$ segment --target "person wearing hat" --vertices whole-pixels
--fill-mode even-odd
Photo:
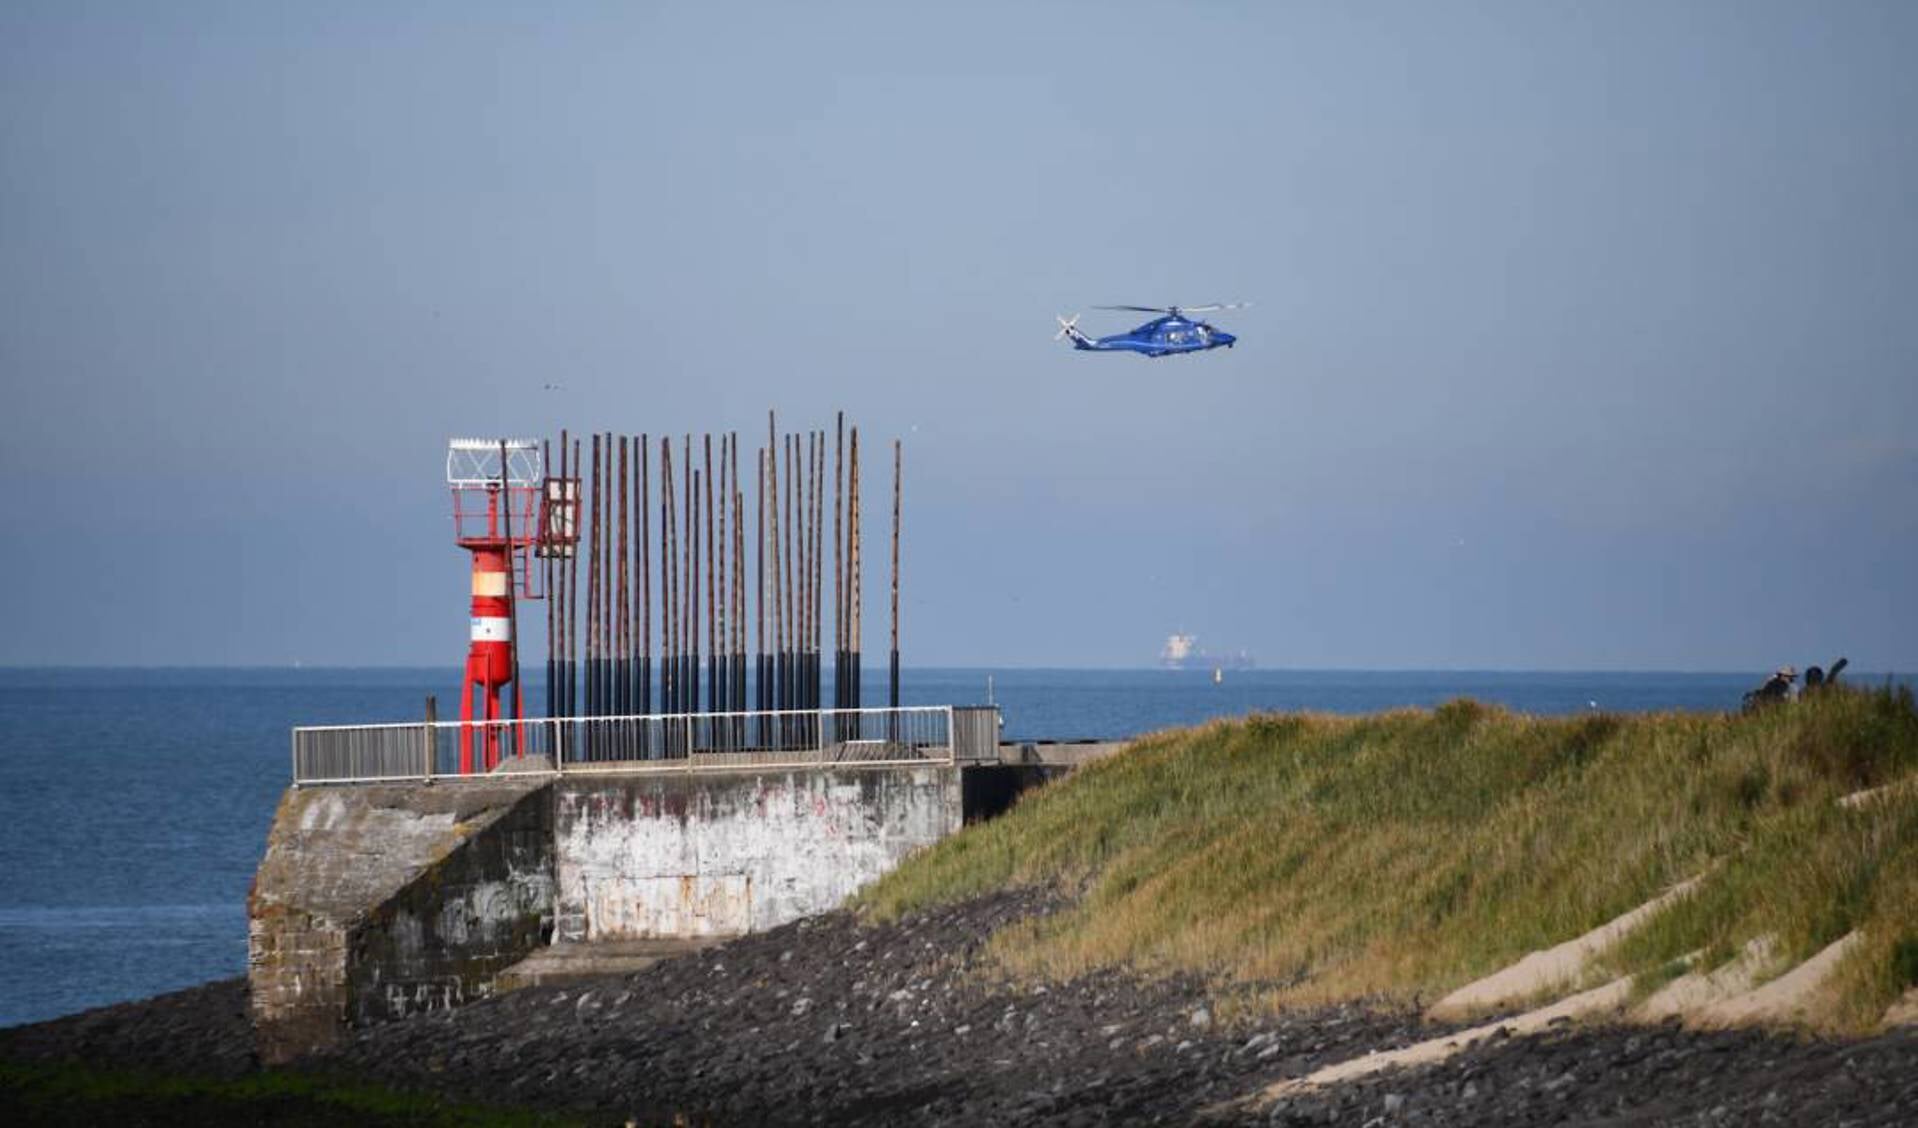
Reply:
[[[1796,685],[1797,673],[1794,667],[1788,665],[1779,668],[1757,691],[1757,697],[1762,701],[1781,701],[1793,699],[1797,691]]]

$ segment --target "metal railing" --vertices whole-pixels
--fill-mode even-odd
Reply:
[[[296,785],[491,778],[510,773],[636,772],[722,770],[729,768],[901,765],[989,760],[996,755],[997,710],[934,706],[890,709],[715,713],[302,727],[292,730],[293,781]]]

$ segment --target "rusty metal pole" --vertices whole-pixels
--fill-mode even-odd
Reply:
[[[615,644],[612,628],[616,558],[614,538],[616,493],[614,441],[611,433],[602,433],[602,460],[599,467],[601,486],[596,538],[599,581],[595,608],[597,644],[594,671],[595,722],[594,726],[596,755],[601,759],[611,758],[610,728],[596,719],[612,715],[614,708],[611,691]]]
[[[743,491],[740,485],[738,462],[739,443],[736,431],[731,437],[731,463],[734,558],[732,599],[734,603],[733,627],[735,638],[733,650],[732,697],[736,713],[749,709],[746,693],[747,667],[746,595],[744,578],[745,550],[745,535],[743,515]],[[735,745],[743,746],[746,738],[743,720],[735,720]]]
[[[852,594],[851,619],[852,651],[849,662],[852,708],[862,708],[861,684],[862,680],[863,574],[863,531],[859,433],[856,426],[852,429],[849,456],[852,482],[851,487],[852,507],[850,519],[852,568],[850,581]]]
[[[797,435],[785,435],[786,462],[784,571],[786,590],[786,672],[783,682],[783,709],[789,712],[797,708],[797,669],[799,612],[796,561],[799,533],[797,521],[798,509],[796,497],[799,486],[798,473]],[[792,736],[789,725],[787,735]]]
[[[686,604],[683,660],[685,667],[684,697],[680,712],[689,714],[697,711],[699,692],[697,662],[699,621],[697,612],[699,592],[696,555],[699,539],[696,506],[698,475],[693,458],[689,432],[682,439],[682,452],[686,475],[683,485],[683,527],[685,535],[682,565],[685,577],[684,594]]]
[[[513,543],[512,528],[512,494],[506,441],[502,439],[499,444],[502,535],[506,546],[507,584],[506,598],[508,614],[510,676],[514,690],[512,701],[512,721],[519,722],[523,715],[517,636],[517,622],[518,552]],[[516,723],[507,727],[506,751],[517,757],[519,750],[516,741],[520,726]]]
[[[811,706],[816,712],[823,707],[823,674],[822,645],[823,639],[824,521],[825,479],[824,475],[826,442],[824,431],[817,431],[812,445],[813,453],[812,493],[813,503],[813,541],[811,595],[811,617],[809,673]]]
[[[846,607],[844,573],[845,546],[844,542],[845,478],[844,448],[845,434],[844,411],[836,414],[836,430],[834,444],[834,529],[833,559],[834,629],[834,708],[845,709],[845,611]],[[843,740],[846,734],[843,723],[838,737]]]
[[[798,473],[799,541],[797,548],[798,587],[799,599],[798,626],[799,630],[796,696],[799,708],[807,710],[811,709],[809,672],[810,646],[812,516],[811,496],[812,478],[811,431],[806,436],[802,468]],[[801,453],[795,436],[795,455]]]
[[[677,645],[677,607],[673,544],[674,539],[673,472],[670,439],[663,436],[660,443],[661,473],[660,498],[661,526],[661,598],[662,628],[661,669],[661,712],[669,714],[675,712],[677,688],[676,649]]]
[[[569,559],[568,573],[567,612],[565,618],[567,658],[565,697],[568,717],[576,717],[580,714],[579,693],[579,668],[581,644],[579,625],[579,576],[583,530],[582,511],[585,491],[582,484],[583,442],[579,439],[572,439],[570,447],[569,482],[573,495],[572,528],[574,544]],[[569,732],[577,738],[577,725]]]
[[[891,608],[888,703],[890,709],[897,710],[900,706],[899,618],[901,502],[902,494],[902,442],[894,439],[894,479],[891,548]]]
[[[600,699],[602,716],[611,716],[616,709],[613,693],[616,641],[614,627],[616,549],[615,540],[615,446],[612,432],[604,434],[605,482],[602,513],[604,546],[601,594],[601,640]],[[610,736],[610,727],[602,725],[602,741]],[[609,741],[605,750],[610,755],[612,750]]]
[[[629,483],[631,489],[630,521],[632,530],[631,586],[628,597],[627,649],[628,673],[625,682],[625,696],[629,714],[644,713],[640,703],[643,681],[639,659],[643,646],[644,562],[648,554],[644,536],[646,500],[642,485],[646,455],[643,436],[629,436],[634,460]],[[629,723],[627,740],[637,756],[637,728]]]
[[[790,438],[791,522],[792,622],[791,647],[793,654],[791,666],[791,709],[797,711],[805,709],[804,677],[806,602],[806,556],[807,534],[806,476],[800,456],[800,435],[795,431]],[[802,734],[796,730],[794,740],[802,739]]]
[[[588,471],[588,527],[584,541],[587,553],[587,581],[586,606],[582,608],[584,633],[581,671],[583,715],[590,719],[586,729],[588,759],[592,758],[595,748],[590,720],[596,713],[596,681],[594,673],[597,651],[597,594],[599,578],[597,537],[600,482],[599,477],[599,436],[594,432],[590,442],[590,467]]]
[[[673,713],[687,714],[687,680],[686,657],[691,629],[690,602],[687,587],[690,577],[690,542],[692,531],[690,520],[690,498],[692,467],[688,442],[683,441],[675,503],[678,508],[675,515],[676,545],[675,567],[676,571],[675,593],[678,643],[675,660],[675,682],[677,690]]]
[[[682,444],[675,480],[675,591],[676,642],[675,653],[675,697],[672,713],[680,714],[686,713],[686,652],[688,648],[688,636],[691,628],[687,593],[690,525],[688,502],[692,469]]]
[[[552,679],[552,629],[558,609],[558,599],[552,590],[552,552],[548,551],[539,558],[539,582],[547,594],[547,717],[552,717],[552,703],[556,697]],[[539,485],[541,492],[541,505],[552,505],[552,446],[552,439],[540,439],[539,444],[539,466],[543,480]]]
[[[734,644],[726,614],[732,610],[733,590],[727,578],[727,556],[733,555],[733,545],[727,542],[727,510],[733,507],[725,474],[725,432],[719,433],[719,510],[712,513],[719,527],[719,537],[713,557],[713,576],[718,576],[712,591],[720,611],[713,622],[718,644],[713,647],[713,712],[728,712],[727,696],[733,692],[733,670],[726,665]]]
[[[636,680],[637,703],[640,714],[647,715],[652,711],[651,681],[652,677],[651,560],[652,533],[650,519],[650,435],[642,432],[637,449],[640,476],[636,500],[640,532],[637,548],[639,557],[640,637],[641,650]],[[639,733],[640,757],[650,759],[652,752],[650,728],[642,722]]]
[[[629,474],[628,445],[625,435],[618,438],[618,493],[616,606],[615,617],[615,658],[612,699],[614,715],[625,715],[628,711],[625,695],[630,638],[628,633],[629,549],[627,518],[629,503],[627,484]]]
[[[767,659],[767,711],[777,713],[782,706],[784,630],[783,591],[781,582],[780,495],[778,475],[778,445],[772,432],[773,422],[769,412],[769,443],[765,452],[766,472],[766,495],[764,503],[768,516],[768,540],[765,547],[771,554],[769,589],[771,600],[771,644]]]
[[[625,677],[620,678],[620,700],[625,703],[625,717],[639,713],[639,561],[646,552],[639,538],[639,519],[647,503],[639,488],[639,465],[647,456],[639,442],[639,435],[627,435],[627,443],[633,447],[633,462],[627,466],[625,518],[633,536],[625,548]],[[633,744],[633,725],[621,725],[626,746]]]
[[[756,453],[757,470],[756,491],[757,519],[755,565],[755,597],[756,643],[754,671],[755,678],[754,691],[756,711],[762,713],[770,710],[770,702],[766,629],[767,594],[765,570],[767,531],[766,483],[768,470],[765,448],[760,448]],[[764,743],[763,731],[755,736],[756,743]]]
[[[597,531],[599,550],[599,597],[597,606],[598,658],[595,675],[596,715],[602,718],[611,714],[613,708],[610,693],[610,671],[615,650],[611,629],[615,556],[613,539],[615,494],[614,472],[615,464],[613,439],[611,433],[601,433],[602,443],[600,524]],[[597,724],[600,758],[609,758],[611,751],[607,740],[608,728],[603,724]]]
[[[701,668],[702,658],[700,640],[701,622],[701,528],[703,516],[701,509],[702,475],[696,466],[691,471],[690,483],[692,488],[690,507],[688,511],[690,595],[690,613],[689,656],[692,669],[691,698],[687,712],[701,712],[700,693],[703,672]]]
[[[598,480],[597,476],[598,446],[596,434],[591,437],[588,447],[590,461],[585,470],[585,527],[582,531],[581,546],[585,556],[586,588],[584,595],[585,606],[581,608],[579,681],[581,716],[591,718],[593,711],[593,680],[591,674],[594,651],[594,616],[592,611],[595,601],[597,574],[593,532],[596,526]],[[585,729],[587,758],[591,758],[591,729],[589,724]]]
[[[605,628],[612,614],[612,547],[612,435],[600,431],[600,463],[596,469],[600,478],[600,504],[596,534],[600,582],[593,626],[598,632],[598,661],[593,668],[593,699],[597,704],[592,716],[603,717],[612,712],[612,705],[606,693],[606,668],[612,664],[612,632]],[[595,725],[600,741],[600,756],[606,755],[606,725]]]
[[[813,445],[813,502],[812,609],[810,647],[811,651],[810,670],[812,707],[817,710],[823,707],[823,668],[822,653],[823,631],[823,602],[825,543],[824,505],[826,480],[824,476],[825,434],[820,430]]]
[[[705,662],[707,678],[707,712],[717,712],[719,704],[716,662],[717,656],[715,565],[715,531],[713,506],[714,492],[711,434],[707,432],[704,436],[704,523],[707,653]]]
[[[818,447],[817,431],[808,430],[806,443],[805,502],[806,506],[805,609],[806,615],[804,672],[805,678],[803,693],[808,716],[806,724],[808,744],[816,746],[818,742],[816,729],[818,701],[816,679],[817,666],[816,633],[818,602],[818,572],[816,567],[821,543],[817,519],[818,511],[819,476],[816,472]]]
[[[642,432],[639,443],[639,467],[640,479],[637,503],[640,525],[639,566],[641,658],[637,682],[639,711],[643,714],[651,713],[651,674],[652,642],[650,561],[652,538],[650,522],[650,436]]]
[[[577,481],[580,476],[580,440],[568,438],[564,430],[562,436],[563,475],[568,493],[570,544],[565,567],[565,608],[561,618],[564,646],[561,701],[564,714],[570,719],[578,714],[576,665],[578,660],[577,604],[580,549],[582,491]],[[569,725],[567,731],[570,739],[577,729]]]
[[[569,710],[565,695],[565,671],[567,636],[566,623],[566,577],[571,555],[563,550],[567,538],[558,540],[563,552],[553,564],[553,586],[550,594],[553,604],[554,634],[553,686],[550,695],[553,703],[548,715],[556,717],[565,717]],[[567,431],[562,429],[559,447],[558,479],[560,483],[562,520],[570,520],[571,491],[567,457],[569,438]],[[556,726],[555,737],[564,731],[564,726]]]
[[[581,718],[591,718],[593,710],[593,683],[591,673],[594,650],[594,606],[597,577],[596,558],[594,554],[594,534],[597,500],[597,435],[580,441],[580,452],[586,456],[578,465],[582,481],[583,505],[579,552],[584,558],[584,590],[579,593],[578,622],[576,626],[578,656],[575,673]],[[590,723],[579,728],[584,743],[583,754],[590,760],[592,749]]]
[[[599,575],[598,598],[595,608],[595,625],[598,641],[594,675],[595,685],[596,717],[604,717],[610,713],[607,672],[612,652],[612,642],[608,628],[613,579],[612,512],[614,499],[613,466],[613,446],[610,434],[600,432],[602,457],[598,469],[601,485],[596,539]],[[599,755],[606,756],[605,725],[595,725],[599,738]]]
[[[789,520],[781,520],[786,507],[786,488],[779,475],[778,463],[784,460],[786,445],[782,436],[774,457],[775,469],[772,481],[773,541],[773,569],[775,636],[773,710],[782,714],[788,706],[787,677],[788,622],[786,568],[786,534]],[[784,731],[782,722],[780,732],[782,739]]]

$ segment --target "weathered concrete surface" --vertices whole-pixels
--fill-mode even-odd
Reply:
[[[1537,1034],[1569,1020],[1610,1013],[1615,1014],[1628,1002],[1633,981],[1625,977],[1523,1014],[1450,1033],[1391,1050],[1372,1052],[1329,1064],[1304,1076],[1289,1078],[1214,1111],[1261,1110],[1277,1100],[1391,1068],[1408,1068],[1442,1061],[1487,1038]]]
[[[1862,933],[1853,930],[1791,970],[1749,991],[1715,1003],[1687,1018],[1701,1026],[1730,1026],[1763,1023],[1778,1025],[1800,1023],[1816,1005],[1832,974],[1849,951],[1864,940]]]
[[[346,788],[289,789],[281,802],[249,899],[249,971],[251,1007],[261,1058],[272,1063],[338,1040],[346,1026],[465,1001],[490,990],[492,976],[549,936],[552,916],[551,794],[543,780],[449,785],[400,784]]]
[[[1578,937],[1545,950],[1532,952],[1516,963],[1452,992],[1428,1009],[1426,1018],[1437,1021],[1456,1021],[1504,1005],[1526,1000],[1559,989],[1575,981],[1597,957],[1697,887],[1703,876],[1688,879],[1655,898]]]
[[[771,927],[834,908],[860,887],[896,866],[912,851],[937,841],[964,825],[961,773],[950,767],[779,771],[716,775],[663,775],[564,779],[557,785],[555,808],[558,939],[565,942],[735,935]]]
[[[1117,754],[1130,745],[1127,741],[1082,740],[1078,741],[1047,741],[1001,742],[998,748],[999,761],[1004,764],[1041,765],[1052,768],[1069,769]]]
[[[663,960],[690,953],[722,943],[723,937],[666,938],[575,944],[557,944],[542,948],[499,975],[495,983],[499,992],[631,974],[643,970]]]

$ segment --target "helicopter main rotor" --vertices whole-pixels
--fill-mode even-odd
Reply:
[[[1249,306],[1251,302],[1237,302],[1187,306],[1150,307],[1139,305],[1102,305],[1091,307],[1097,309],[1168,314],[1174,316],[1181,316],[1191,313],[1203,313],[1241,309]]]

